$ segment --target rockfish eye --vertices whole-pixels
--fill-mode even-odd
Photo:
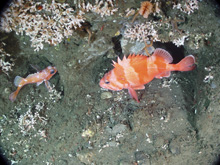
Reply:
[[[53,68],[50,72],[50,74],[54,74],[55,70],[54,72]]]
[[[109,81],[105,81],[105,84],[109,84],[110,82]]]

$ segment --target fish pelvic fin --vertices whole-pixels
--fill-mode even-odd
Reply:
[[[189,55],[187,56],[178,63],[176,64],[175,69],[175,70],[182,71],[190,71],[194,69],[195,69],[196,65],[195,63],[195,59],[193,55]]]
[[[134,99],[139,103],[140,101],[138,99],[137,93],[136,92],[133,88],[129,87],[128,89],[130,96]]]

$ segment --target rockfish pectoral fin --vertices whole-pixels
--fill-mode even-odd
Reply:
[[[131,97],[135,99],[139,104],[140,101],[138,99],[137,93],[136,92],[132,87],[128,87],[128,90]]]

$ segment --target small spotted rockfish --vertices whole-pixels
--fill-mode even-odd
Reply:
[[[50,79],[57,71],[56,67],[48,66],[47,68],[43,70],[33,74],[28,75],[26,78],[21,78],[23,77],[17,76],[15,77],[14,82],[15,86],[17,86],[17,90],[14,92],[10,94],[9,98],[12,102],[15,101],[16,98],[21,88],[27,84],[37,83],[37,87],[38,86],[43,82],[45,82],[46,87],[49,89],[50,89],[50,85],[48,80],[50,80]]]
[[[195,63],[195,59],[193,55],[189,55],[176,64],[171,64],[173,60],[172,56],[165,50],[158,47],[154,52],[152,56],[148,57],[144,55],[129,55],[126,59],[125,55],[122,61],[118,57],[118,62],[113,62],[114,68],[110,71],[104,75],[104,76],[100,81],[100,87],[116,91],[124,89],[128,89],[130,96],[139,102],[137,94],[135,90],[140,90],[145,88],[144,84],[147,84],[155,78],[169,77],[172,71],[188,71],[192,70],[196,67]]]

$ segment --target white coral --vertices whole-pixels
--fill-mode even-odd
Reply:
[[[189,35],[184,35],[179,38],[173,40],[172,42],[178,47],[184,45],[185,40],[188,36]]]
[[[84,18],[79,14],[75,16],[73,12],[75,11],[71,8],[70,8],[68,4],[62,3],[57,3],[53,0],[51,4],[43,3],[39,2],[35,2],[31,0],[27,2],[23,0],[14,0],[10,7],[3,14],[1,20],[0,26],[0,30],[7,32],[14,30],[17,34],[21,34],[21,35],[25,34],[31,37],[31,42],[32,42],[31,46],[35,48],[35,51],[38,51],[39,49],[43,49],[43,42],[50,43],[48,44],[56,45],[62,41],[64,37],[68,37],[74,33],[72,29],[82,25],[80,23],[84,22]],[[38,7],[41,5],[42,9]]]
[[[146,22],[148,23],[143,24],[145,23],[135,25],[134,27],[129,28],[128,27],[124,33],[124,37],[133,40],[142,41],[140,42],[145,41],[152,41],[150,40],[156,41],[160,41],[160,38],[159,40],[157,32],[154,27],[159,25],[158,24],[157,22]]]
[[[4,74],[5,73],[7,76],[8,74],[9,73],[7,72],[12,71],[12,67],[14,66],[14,62],[10,61],[6,61],[6,57],[10,57],[11,55],[5,52],[3,48],[0,48],[0,68]],[[2,44],[4,44],[3,42]]]
[[[119,8],[114,8],[113,1],[111,0],[104,1],[102,0],[100,1],[96,0],[95,4],[93,5],[88,2],[87,4],[83,3],[81,4],[83,5],[79,5],[79,9],[80,8],[85,11],[87,12],[91,11],[93,12],[101,15],[101,17],[107,16],[111,16],[112,15],[119,10],[117,9]]]
[[[192,12],[193,14],[196,9],[197,11],[199,7],[198,6],[198,1],[196,0],[186,0],[186,2],[182,5],[181,3],[175,4],[177,5],[173,5],[173,9],[177,8],[178,9],[183,12],[188,14],[189,16]]]

